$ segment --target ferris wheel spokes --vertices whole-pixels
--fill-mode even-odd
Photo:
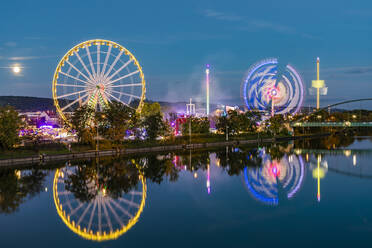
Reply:
[[[65,98],[66,97],[71,96],[82,93],[87,92],[92,90],[90,89],[85,89],[87,90],[77,91],[79,92],[74,92],[63,95],[57,97],[57,99]]]
[[[101,75],[102,78],[104,75],[108,60],[111,54],[111,52],[112,46],[109,46],[108,51],[106,55],[106,56],[103,66],[102,70],[100,75]]]
[[[88,81],[85,81],[81,79],[71,75],[61,71],[58,73],[62,73],[61,74],[76,80],[86,84],[89,84]]]
[[[97,47],[97,75],[99,78],[100,74],[100,44],[98,44]]]
[[[123,76],[112,81],[110,81],[106,84],[109,85],[110,85],[116,82],[131,76],[136,74],[140,72],[141,71],[137,70],[135,71],[130,73]]]
[[[116,85],[110,85],[109,88],[126,87],[137,86],[142,86],[142,84],[140,83],[132,83],[130,84]]]
[[[106,78],[105,77],[105,82],[108,82],[106,83],[110,82],[110,80],[122,70],[130,64],[133,60],[134,59],[131,59],[128,61],[116,71],[110,76]]]
[[[108,92],[105,93],[107,94],[113,98],[117,101],[125,105],[126,106],[130,107],[130,105],[122,101],[118,98]]]
[[[94,78],[91,73],[88,69],[87,67],[81,58],[78,52],[75,52],[76,55],[78,59],[82,65],[84,69],[88,74],[91,81],[94,82]]]
[[[124,52],[123,49],[116,57],[114,61],[109,68],[109,69],[106,74],[104,74],[103,78],[107,78],[108,74],[109,75],[113,68],[116,64],[118,60],[119,60],[121,56]]]
[[[89,46],[86,46],[85,48],[87,52],[88,58],[90,65],[92,71],[93,79],[95,79],[96,74],[93,63],[89,48]]]
[[[86,77],[87,83],[90,83],[91,85],[95,85],[94,84],[88,76],[87,76],[78,69],[71,63],[67,60],[65,61],[74,69],[80,74],[77,75],[82,75],[85,79]]]

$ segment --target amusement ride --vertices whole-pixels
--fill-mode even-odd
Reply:
[[[142,69],[138,61],[131,52],[119,44],[112,41],[99,39],[94,39],[83,42],[75,46],[64,55],[60,61],[54,73],[52,89],[54,103],[59,114],[64,121],[69,124],[68,115],[79,107],[86,105],[96,110],[102,110],[112,101],[119,102],[125,105],[140,111],[145,97],[145,81]]]
[[[278,60],[274,58],[262,60],[250,67],[248,73],[243,82],[241,92],[243,100],[248,110],[256,110],[271,113],[271,117],[275,114],[294,114],[298,112],[302,105],[304,97],[304,84],[302,79],[298,72],[292,66],[288,64],[283,68],[281,68]]]

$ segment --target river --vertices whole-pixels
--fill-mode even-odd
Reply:
[[[59,162],[54,164],[43,164],[32,167],[0,168],[0,247],[244,247],[295,247],[365,247],[367,241],[372,241],[372,137],[334,137],[317,140],[299,141],[268,146],[229,147],[210,151],[185,151],[177,153],[153,154],[129,157],[112,157],[88,160]]]

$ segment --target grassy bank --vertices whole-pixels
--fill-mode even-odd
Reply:
[[[188,136],[173,137],[168,139],[151,141],[149,140],[129,140],[119,143],[115,143],[108,140],[99,140],[99,149],[104,150],[132,148],[143,148],[161,146],[190,144],[190,140],[191,140],[191,143],[209,143],[225,141],[227,136],[219,134],[208,134],[206,135],[192,135],[191,138]],[[11,150],[0,151],[0,159],[21,158],[35,156],[39,156],[40,154],[53,155],[70,153],[66,144],[60,143],[52,143],[48,144],[42,144],[15,148]],[[261,139],[273,137],[269,135],[245,134],[229,136],[229,141],[244,140],[257,140],[258,136]],[[85,144],[73,143],[71,146],[71,152],[82,152],[95,150],[95,144]]]

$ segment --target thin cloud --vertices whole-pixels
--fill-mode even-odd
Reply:
[[[34,36],[27,36],[29,37],[24,37],[25,40],[40,40],[43,38]]]
[[[211,9],[207,9],[205,12],[205,16],[207,17],[214,18],[219,20],[230,21],[239,21],[244,20],[244,18],[240,16],[232,14],[228,14],[216,11]]]
[[[4,43],[5,46],[10,47],[16,47],[17,45],[17,43],[12,41],[11,41]]]
[[[204,13],[204,17],[211,18],[222,21],[235,22],[239,22],[240,24],[237,29],[241,30],[252,31],[258,29],[265,29],[274,31],[279,33],[286,34],[297,34],[304,38],[309,39],[319,39],[319,38],[309,34],[305,33],[299,33],[292,27],[276,23],[270,22],[265,20],[251,19],[247,17],[233,14],[216,11],[211,9],[207,9]]]
[[[347,75],[360,75],[372,73],[372,66],[353,66],[351,67],[343,67],[325,68],[321,69],[321,72],[326,73],[349,74]],[[311,71],[306,71],[309,72]]]
[[[362,9],[364,10],[360,9],[359,10],[353,9],[355,10],[347,10],[346,13],[347,14],[351,16],[368,17],[372,17],[372,10],[368,9]]]
[[[48,58],[57,57],[55,56],[20,56],[10,57],[6,57],[0,56],[0,60],[5,60],[16,61],[33,60]]]
[[[345,74],[359,74],[357,75],[363,74],[367,74],[372,73],[372,67],[370,66],[368,67],[355,67],[345,68],[344,71]]]
[[[166,34],[162,35],[162,34],[145,35],[128,38],[126,38],[120,39],[124,42],[129,42],[141,44],[162,45],[166,45],[177,42],[182,41],[188,40],[189,41],[201,41],[221,39],[226,39],[226,37],[222,35],[218,34],[210,34],[195,32],[187,32],[183,33]]]

